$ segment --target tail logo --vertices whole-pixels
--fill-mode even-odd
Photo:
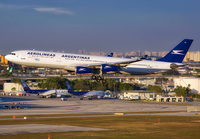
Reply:
[[[41,61],[37,58],[36,58],[33,60],[39,61]]]
[[[73,92],[73,90],[69,89],[68,92]]]
[[[170,53],[173,54],[184,55],[182,52],[184,51],[182,50],[172,50],[174,51]]]
[[[29,88],[26,83],[22,83],[24,87],[25,88]]]

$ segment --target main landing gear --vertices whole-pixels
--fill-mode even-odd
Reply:
[[[91,77],[91,79],[96,80],[98,82],[106,83],[105,82],[103,75],[94,75],[94,73]]]

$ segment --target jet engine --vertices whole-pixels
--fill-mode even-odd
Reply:
[[[118,71],[118,67],[113,65],[103,64],[102,65],[102,69],[101,67],[102,72],[116,71]]]
[[[76,67],[76,73],[92,73],[92,69],[87,67]]]
[[[179,66],[177,64],[173,63],[171,65],[170,63],[170,68],[173,69],[177,69]]]

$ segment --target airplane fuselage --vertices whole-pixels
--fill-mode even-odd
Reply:
[[[103,63],[113,63],[118,62],[131,61],[131,59],[123,58],[112,57],[100,56],[84,55],[80,54],[60,53],[55,52],[35,51],[27,50],[24,50],[20,51],[16,51],[12,52],[8,55],[6,55],[6,59],[10,61],[11,62],[25,66],[37,67],[54,68],[64,69],[66,70],[75,71],[77,66],[86,66],[86,67],[94,64],[95,65],[100,65]]]
[[[120,62],[129,61],[132,59],[124,58],[111,57],[101,56],[95,56],[78,54],[62,53],[53,52],[39,51],[23,50],[21,51],[15,51],[6,56],[6,60],[7,59],[12,62],[18,64],[25,66],[35,67],[56,68],[63,69],[71,71],[75,71],[77,66],[82,66],[93,65],[91,64],[97,65],[103,63],[108,63]],[[148,74],[160,71],[170,70],[170,66],[171,62],[163,62],[147,60],[143,60],[143,61],[134,62],[125,67],[120,67],[120,70],[126,72],[130,74]]]
[[[125,67],[121,67],[120,70],[129,74],[149,74],[157,72],[162,71],[170,70],[171,69],[170,66],[171,64],[175,64],[179,66],[183,66],[183,64],[181,63],[174,63],[168,62],[156,61],[146,60],[142,60],[144,61],[139,61],[134,63],[130,63],[129,65]]]

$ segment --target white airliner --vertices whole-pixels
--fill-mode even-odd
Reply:
[[[93,73],[91,78],[99,81],[103,79],[103,75],[110,71],[119,72],[123,72],[131,74],[147,74],[156,72],[160,71],[164,71],[179,67],[184,65],[182,62],[193,40],[185,39],[173,49],[164,57],[158,60],[154,61],[146,60],[142,60],[123,58],[119,58],[107,56],[97,56],[77,54],[65,53],[61,53],[41,51],[29,50],[14,51],[4,57],[8,60],[8,61],[25,66],[35,67],[56,68],[64,69],[70,71],[74,71],[77,73]]]
[[[68,90],[68,93],[72,94],[71,95],[80,97],[81,99],[85,97],[87,97],[91,98],[92,97],[103,98],[105,94],[104,91],[74,91],[70,85],[68,81],[66,81],[67,86]]]
[[[52,94],[56,94],[57,97],[67,96],[71,96],[71,94],[67,92],[69,91],[66,89],[55,89],[51,90],[47,89],[40,89],[34,90],[30,89],[24,80],[21,80],[22,85],[25,92],[28,93],[33,94],[37,94],[37,95],[45,97],[46,96],[51,96]]]
[[[14,51],[4,57],[11,62],[22,65],[22,66],[39,67],[64,69],[68,71],[74,71],[77,73],[93,73],[92,78],[92,79],[96,79],[99,80],[103,79],[103,74],[110,71],[118,71],[118,67],[120,66],[124,66],[130,63],[135,62],[138,60],[136,59],[120,58],[107,56],[94,56],[90,55],[74,54],[66,53],[48,52],[44,51],[26,50],[23,50],[19,51]]]

